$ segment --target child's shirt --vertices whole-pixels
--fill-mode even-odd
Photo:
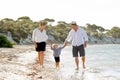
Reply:
[[[51,50],[53,50],[53,56],[55,57],[59,57],[60,53],[61,55],[61,50],[65,47],[60,47],[56,49],[51,47]]]

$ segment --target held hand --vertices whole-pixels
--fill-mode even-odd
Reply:
[[[67,42],[64,42],[64,47],[68,46],[67,45]]]

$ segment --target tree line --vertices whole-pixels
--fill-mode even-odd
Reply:
[[[0,20],[0,33],[5,33],[9,31],[10,32],[11,32],[13,40],[19,43],[19,42],[21,38],[24,39],[29,35],[27,34],[31,34],[32,35],[33,30],[39,26],[39,21],[35,21],[31,20],[28,16],[23,16],[21,17],[20,17],[16,20],[11,19],[9,18],[5,18]],[[59,42],[63,42],[65,39],[70,29],[70,27],[69,23],[67,23],[64,21],[58,21],[56,25],[52,25],[53,22],[54,24],[55,20],[53,19],[46,18],[44,19],[47,23],[47,29],[46,27],[47,33],[48,35],[52,35],[55,39],[55,40]],[[88,23],[84,26],[80,26],[83,28],[84,28],[89,36],[94,36],[100,38],[102,38],[104,36],[108,36],[116,38],[120,38],[120,27],[116,26],[113,26],[113,28],[109,30],[95,24],[90,24]]]

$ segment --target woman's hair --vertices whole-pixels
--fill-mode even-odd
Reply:
[[[46,21],[42,20],[40,22],[40,26],[45,26],[47,24]]]

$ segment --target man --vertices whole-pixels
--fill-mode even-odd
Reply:
[[[84,70],[85,68],[85,52],[84,48],[86,48],[88,39],[86,32],[81,28],[80,29],[75,21],[73,21],[70,23],[71,29],[71,30],[68,35],[65,41],[65,44],[68,44],[66,43],[72,41],[72,50],[73,56],[75,59],[76,66],[77,66],[76,70],[80,69],[79,68],[79,64],[78,53],[78,51],[81,58],[82,56],[82,66]]]

